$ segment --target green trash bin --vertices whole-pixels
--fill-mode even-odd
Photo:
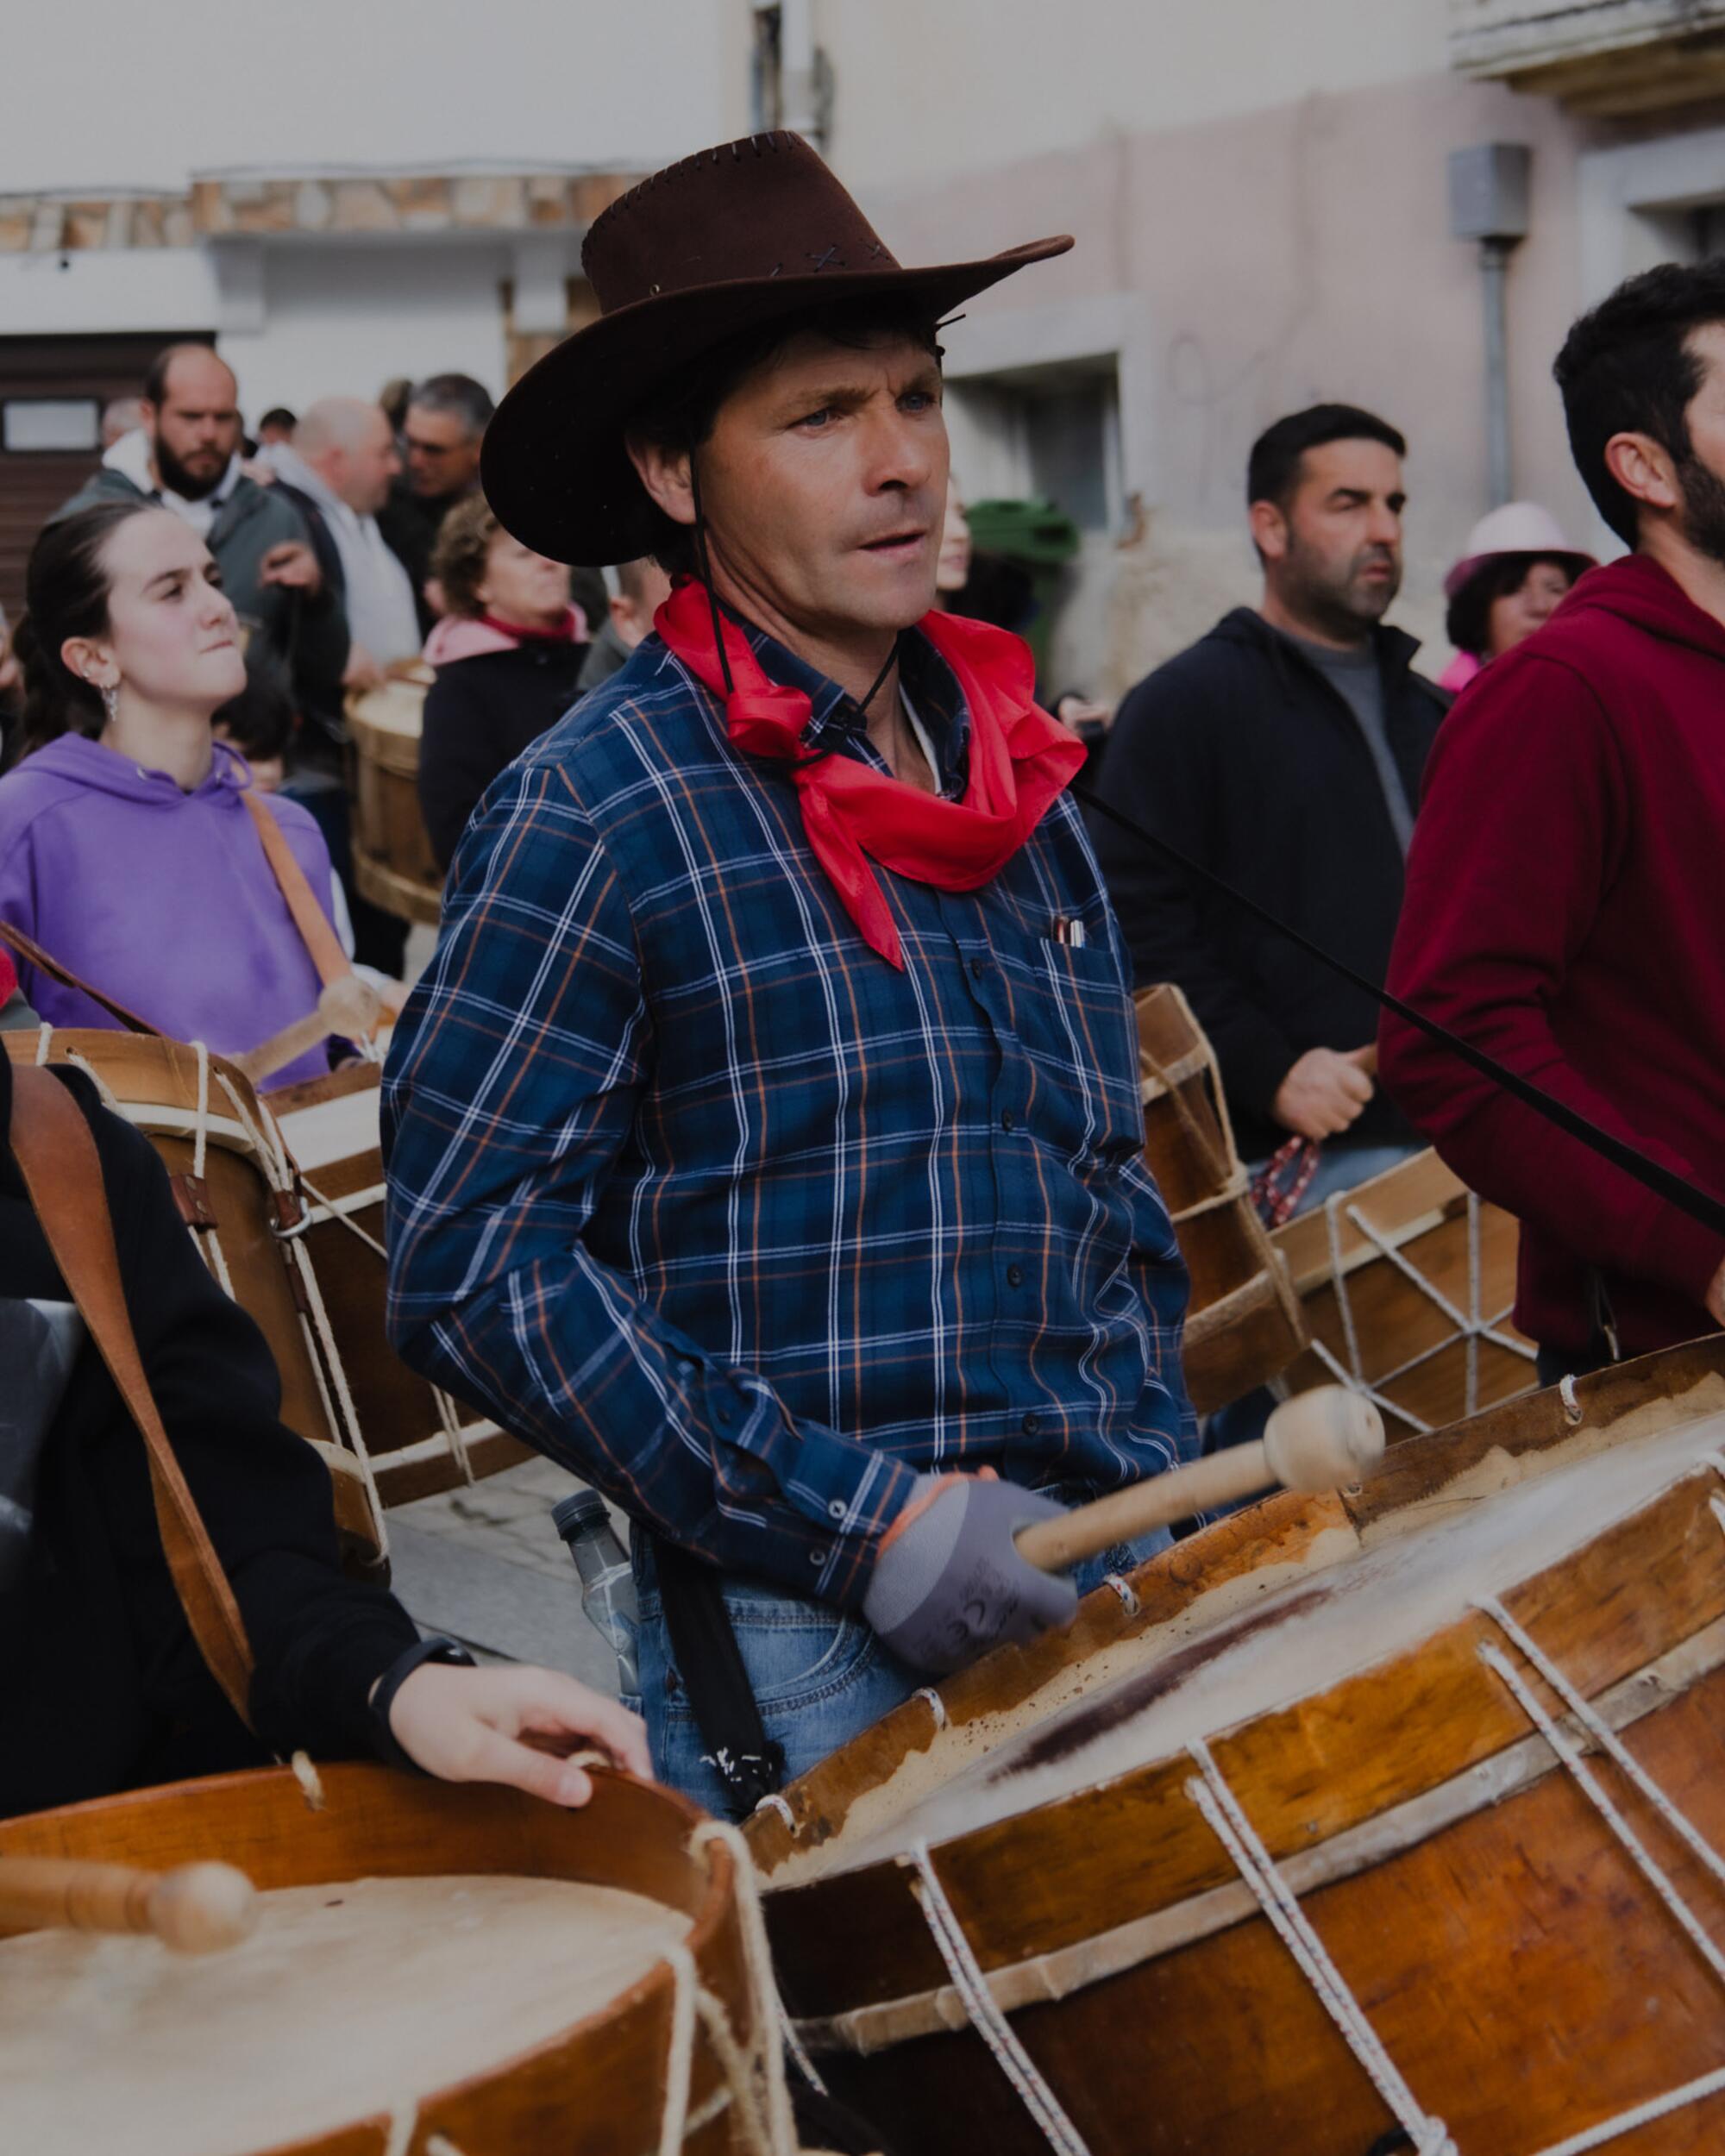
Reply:
[[[1073,520],[1048,498],[1032,498],[1021,499],[986,499],[967,505],[966,512],[975,550],[1013,562],[1029,577],[1034,604],[1032,617],[1019,628],[1035,655],[1038,680],[1046,677],[1054,604],[1065,566],[1078,551],[1081,536]]]

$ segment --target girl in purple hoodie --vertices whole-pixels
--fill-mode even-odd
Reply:
[[[48,525],[34,547],[27,578],[28,614],[20,631],[27,689],[22,761],[0,782],[0,918],[28,934],[69,970],[166,1033],[228,1055],[242,1055],[316,1010],[322,982],[273,872],[243,795],[252,781],[244,758],[211,738],[211,714],[246,685],[235,616],[208,547],[176,514],[143,502],[110,502]],[[307,811],[277,796],[269,806],[324,913],[331,912],[330,866],[323,840]],[[22,963],[20,981],[33,1006],[54,1026],[111,1027],[116,1022],[91,998]],[[322,1044],[273,1073],[272,1087],[326,1074],[328,1054]]]

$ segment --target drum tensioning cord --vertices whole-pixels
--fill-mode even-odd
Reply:
[[[1578,1140],[1694,1220],[1725,1236],[1725,1204],[1612,1133],[1364,975],[1173,845],[1102,799],[1091,787],[1073,783],[1069,791],[1089,811],[1119,827],[1170,864],[1194,884],[1219,895],[1337,975],[1571,1137]]]

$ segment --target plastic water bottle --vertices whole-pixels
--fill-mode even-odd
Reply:
[[[553,1521],[569,1550],[580,1578],[583,1608],[587,1618],[611,1645],[617,1657],[621,1692],[632,1695],[638,1689],[637,1662],[637,1604],[630,1559],[614,1530],[604,1499],[594,1491],[580,1491],[559,1501],[553,1508]]]

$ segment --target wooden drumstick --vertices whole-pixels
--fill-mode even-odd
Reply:
[[[1381,1416],[1370,1399],[1340,1386],[1326,1386],[1296,1395],[1274,1409],[1263,1438],[1179,1467],[1023,1531],[1015,1538],[1019,1552],[1041,1570],[1060,1571],[1102,1550],[1224,1503],[1279,1486],[1308,1492],[1327,1490],[1358,1481],[1383,1454],[1384,1435]]]
[[[219,1951],[239,1944],[253,1930],[257,1916],[257,1894],[244,1872],[216,1861],[191,1863],[164,1872],[97,1861],[0,1857],[0,1933],[53,1927],[101,1933],[153,1934],[172,1950],[189,1955]]]
[[[357,1040],[368,1037],[382,1010],[381,1000],[369,982],[351,973],[334,981],[322,991],[316,1010],[290,1025],[249,1052],[230,1058],[255,1086],[333,1035]]]

